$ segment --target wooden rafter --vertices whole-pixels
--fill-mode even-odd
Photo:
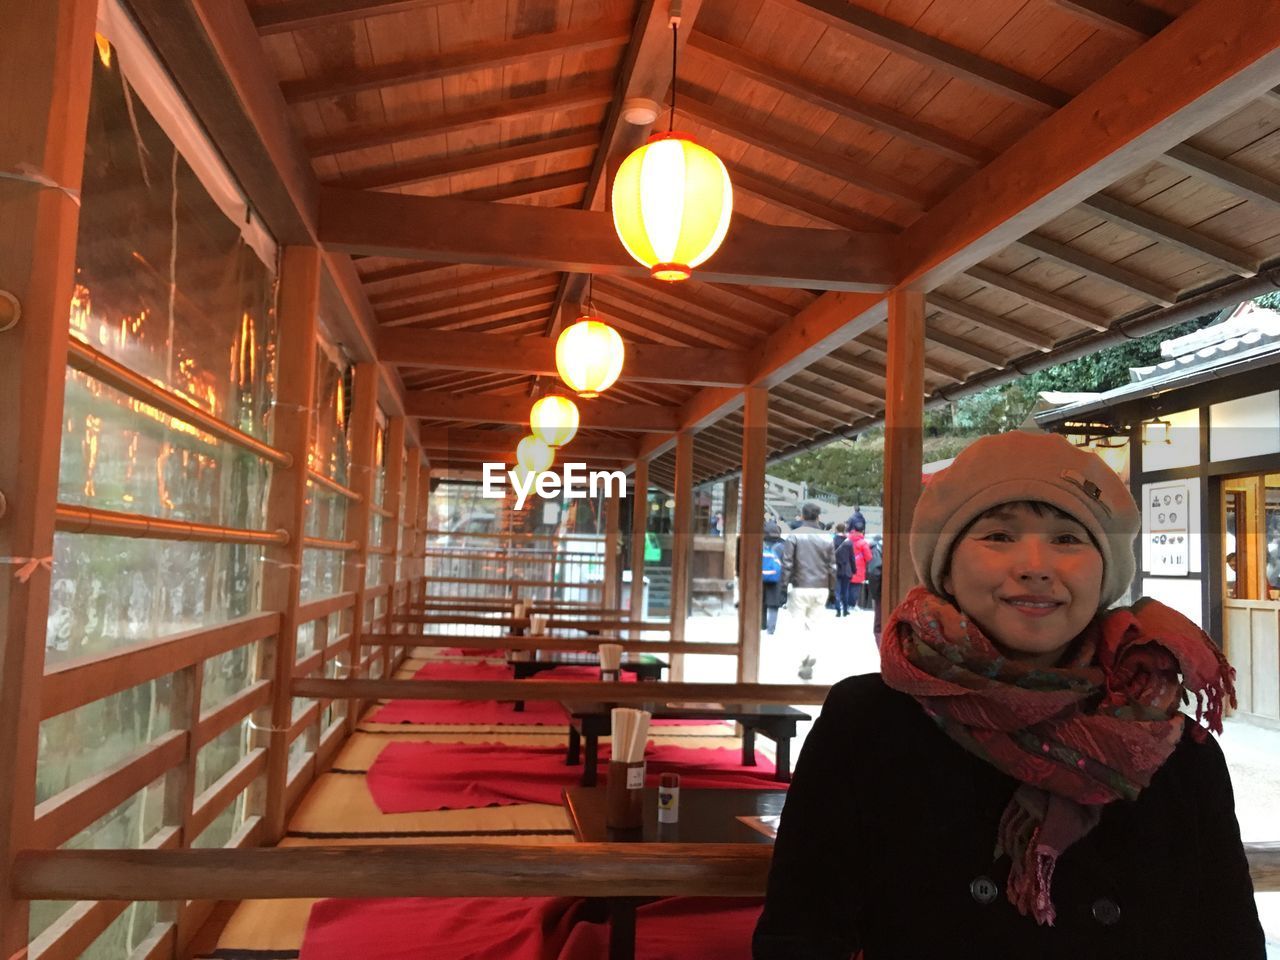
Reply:
[[[589,171],[585,168],[575,168],[554,173],[464,190],[449,195],[457,199],[490,202],[501,202],[514,199],[525,199],[572,192],[582,187],[586,182]]]
[[[658,284],[626,278],[608,278],[597,281],[596,289],[613,288],[627,298],[630,303],[654,311],[675,312],[695,323],[711,322],[717,329],[735,330],[741,344],[743,335],[751,340],[768,334],[776,324],[731,311],[718,303],[708,302],[703,288],[684,283],[676,284]]]
[[[447,391],[407,391],[405,398],[406,416],[429,420],[471,420],[477,422],[522,425],[528,424],[531,401],[523,395],[492,396],[488,395],[470,395],[462,399]],[[641,404],[608,404],[596,402],[578,402],[581,429],[605,429],[632,432],[652,432],[673,431],[676,427],[676,408]]]
[[[965,302],[955,300],[937,293],[928,295],[927,305],[952,316],[973,322],[983,328],[993,330],[1009,338],[1041,352],[1049,352],[1055,345],[1054,338],[1008,318],[999,317]]]
[[[928,292],[1110,185],[1269,89],[1280,70],[1280,8],[1266,4],[1261,10],[1229,0],[1202,0],[982,169],[901,234],[899,251],[907,285]],[[1135,99],[1134,90],[1146,91]]]
[[[513,453],[516,445],[525,435],[524,431],[447,428],[423,426],[420,433],[422,448],[428,451],[443,450],[450,454],[489,453]],[[575,456],[599,459],[634,459],[636,454],[636,441],[604,438],[576,438],[563,449],[562,460]]]
[[[987,366],[1002,369],[1007,365],[1008,359],[1003,354],[975,343],[968,339],[950,334],[927,325],[925,331],[926,340],[966,357],[974,359]]]
[[[860,415],[870,415],[871,411],[858,405],[835,393],[804,382],[801,375],[797,374],[788,380],[773,387],[772,392],[775,396],[786,397],[788,392],[802,396],[794,402],[808,405],[812,414],[824,417],[835,423],[842,423],[846,421],[849,413]],[[820,407],[824,404],[830,407],[837,407],[847,413],[837,414],[829,413]]]
[[[618,241],[609,213],[496,204],[327,188],[321,192],[320,236],[331,250],[400,258],[643,276],[648,272],[628,256]],[[836,231],[738,224],[715,256],[698,270],[702,280],[841,290],[884,289],[895,277],[891,251],[879,236]]]
[[[1177,301],[1178,292],[1160,283],[1119,265],[1102,259],[1072,246],[1035,234],[1029,234],[1018,240],[1019,244],[1052,261],[1106,281],[1134,295],[1166,307]]]
[[[926,210],[936,199],[918,187],[898,180],[894,177],[871,170],[864,164],[847,155],[816,149],[784,136],[772,127],[754,123],[740,115],[710,104],[687,93],[682,93],[677,102],[677,113],[685,114],[714,129],[720,134],[762,149],[774,155],[792,160],[820,173],[861,188],[916,210]]]
[[[330,180],[325,185],[351,190],[373,190],[427,183],[459,174],[506,168],[514,164],[537,160],[546,160],[594,149],[599,137],[595,129],[586,129],[546,138],[535,139],[516,144],[405,163],[395,163]]]
[[[773,205],[804,214],[820,221],[854,231],[896,233],[898,228],[891,222],[857,211],[834,207],[831,203],[801,192],[790,186],[773,182],[735,166],[730,173],[735,194],[741,193],[754,196]]]
[[[343,23],[375,16],[397,13],[454,2],[454,0],[283,0],[283,2],[267,5],[253,4],[250,9],[254,24],[263,36]]]
[[[378,124],[365,126],[311,139],[306,142],[306,149],[313,158],[325,157],[352,151],[387,146],[425,137],[437,137],[487,124],[524,119],[606,103],[612,96],[611,88],[596,81],[581,83],[567,89],[502,100],[467,110],[419,117],[393,124]]]
[[[1029,303],[1057,316],[1099,332],[1104,331],[1110,326],[1108,318],[1088,307],[1021,280],[1014,276],[976,265],[969,268],[966,272],[969,277],[987,285],[1015,295]]]
[[[874,406],[883,404],[883,397],[869,390],[865,382],[849,375],[839,364],[831,362],[828,357],[813,363],[805,372],[835,384],[855,394],[860,405],[869,404]]]
[[[793,74],[740,48],[701,33],[694,33],[689,39],[689,48],[718,66],[742,75],[884,133],[894,136],[968,166],[982,166],[993,157],[989,151],[939,128],[827,86],[818,80]]]
[[[534,291],[545,291],[554,284],[554,279],[546,274],[536,274],[511,282],[495,284],[489,289],[457,294],[453,297],[417,300],[395,307],[375,310],[375,314],[382,325],[395,326],[474,306],[481,304],[498,303],[520,297]]]
[[[553,375],[557,373],[554,357],[555,340],[544,337],[501,337],[468,333],[420,333],[398,330],[382,330],[378,337],[379,360],[395,366],[500,372],[533,375]],[[664,347],[633,343],[628,345],[623,378],[658,383],[682,383],[700,385],[745,385],[748,354],[740,351]]]
[[[931,68],[1027,106],[1043,110],[1062,107],[1070,98],[1067,94],[1046,84],[926,34],[842,0],[783,0],[786,6],[803,11],[830,26]]]
[[[595,287],[595,297],[602,303],[610,305],[605,314],[627,314],[635,319],[665,326],[685,336],[712,346],[727,348],[737,348],[743,345],[743,334],[701,317],[688,318],[683,312],[671,310],[663,305],[641,295],[611,284],[597,283]]]
[[[447,279],[431,281],[368,294],[376,312],[389,304],[419,298],[428,298],[436,294],[456,293],[473,288],[486,286],[497,282],[531,275],[533,271],[516,268],[483,268],[478,272],[451,276]]]
[[[525,324],[540,315],[549,297],[550,291],[503,304],[488,305],[459,313],[453,316],[426,321],[413,325],[414,329],[421,331],[449,331],[466,330],[470,332],[480,332],[497,330]]]
[[[1216,265],[1236,275],[1248,277],[1255,276],[1259,268],[1258,261],[1249,255],[1224,243],[1144,210],[1103,194],[1097,194],[1082,202],[1083,206],[1140,235],[1176,248],[1192,256]]]
[[[630,37],[631,25],[621,20],[595,24],[574,30],[539,34],[515,40],[475,46],[422,60],[382,65],[361,69],[345,69],[338,73],[282,83],[281,89],[287,102],[295,104],[456,76],[474,71],[524,63],[541,58],[558,58],[571,53],[582,53],[621,46]]]
[[[926,372],[955,383],[964,383],[971,375],[968,371],[940,362],[935,358],[926,355],[924,359],[924,367]],[[866,333],[858,337],[858,342],[884,355],[887,363],[888,351],[888,343],[886,338],[880,331]]]
[[[1280,206],[1280,184],[1184,143],[1176,146],[1159,158],[1160,162],[1181,170],[1201,180],[1242,198],[1274,206]]]
[[[1057,6],[1089,22],[1095,26],[1131,40],[1144,41],[1166,27],[1172,19],[1163,12],[1139,3],[1126,3],[1119,0],[1050,0]]]

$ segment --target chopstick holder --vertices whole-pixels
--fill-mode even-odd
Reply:
[[[620,681],[620,668],[622,652],[622,645],[614,643],[601,643],[598,648],[600,665],[600,680],[605,681]]]
[[[643,827],[645,772],[644,752],[647,745],[648,730],[651,713],[630,708],[615,708],[611,711],[612,753],[608,770],[606,788],[606,826],[614,830],[635,831]]]

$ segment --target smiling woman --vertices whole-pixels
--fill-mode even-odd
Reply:
[[[1265,950],[1222,754],[1204,728],[1220,733],[1223,708],[1235,700],[1231,670],[1210,638],[1178,613],[1153,601],[1111,610],[1133,581],[1138,510],[1125,484],[1101,459],[1052,434],[1013,433],[977,440],[927,486],[913,518],[909,548],[920,583],[892,613],[882,639],[882,674],[851,678],[833,688],[800,758],[780,824],[765,909],[754,938],[756,960],[845,957],[858,951],[889,960],[952,955],[957,935],[972,944],[973,955],[1140,960],[1187,953],[1261,960]],[[1194,723],[1179,712],[1184,698],[1198,704]]]

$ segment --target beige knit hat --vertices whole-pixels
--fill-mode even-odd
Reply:
[[[1141,524],[1139,510],[1124,482],[1095,454],[1076,447],[1060,435],[1017,431],[978,439],[928,483],[915,509],[910,536],[910,552],[920,582],[934,594],[945,595],[942,582],[955,540],[973,520],[992,507],[1017,500],[1046,502],[1075,518],[1087,528],[1103,556],[1104,568],[1100,604],[1107,608],[1127,592],[1135,573],[1133,543]]]

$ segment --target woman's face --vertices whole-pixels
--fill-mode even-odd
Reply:
[[[943,586],[959,606],[1008,657],[1043,666],[1055,665],[1071,642],[1098,612],[1104,560],[1083,525],[1046,507],[1040,513],[1025,504],[1007,504],[988,512],[972,524],[953,548]]]

